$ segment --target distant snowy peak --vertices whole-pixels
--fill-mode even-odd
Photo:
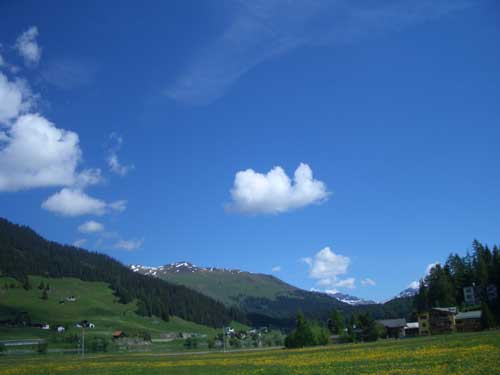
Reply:
[[[399,293],[395,298],[404,298],[411,297],[415,296],[418,292],[418,287],[408,287],[408,288]]]
[[[157,267],[151,267],[139,265],[131,265],[130,268],[132,271],[147,275],[153,276],[157,276],[161,274],[172,273],[184,273],[207,272],[221,272],[238,273],[242,273],[242,271],[235,269],[231,269],[208,267],[210,268],[199,267],[189,262],[184,261],[182,262],[178,262]]]
[[[340,301],[354,306],[363,305],[376,304],[376,302],[369,300],[367,300],[357,297],[341,293],[337,292],[339,293],[333,293],[327,294],[330,296]]]

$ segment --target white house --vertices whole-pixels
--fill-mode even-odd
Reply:
[[[57,328],[57,332],[59,333],[63,333],[65,332],[65,328],[62,326],[58,326]]]

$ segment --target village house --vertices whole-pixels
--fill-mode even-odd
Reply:
[[[125,337],[124,331],[123,333],[121,330],[116,330],[118,331],[113,332],[112,337],[114,339],[118,339],[120,338]]]
[[[393,319],[377,320],[377,323],[381,325],[386,329],[387,337],[396,338],[404,337],[405,335],[406,319],[402,318],[398,319]]]
[[[455,321],[455,316],[457,313],[457,307],[436,307],[424,312],[418,314],[419,334],[422,335],[426,335],[444,333],[449,333],[455,331],[456,326]]]
[[[457,314],[455,318],[456,324],[456,330],[459,332],[467,332],[478,331],[482,329],[482,310],[477,310],[475,311],[461,312]]]
[[[418,336],[419,332],[419,323],[417,322],[408,322],[405,327],[404,329],[405,331],[405,336],[410,337]]]
[[[475,286],[469,286],[463,288],[464,300],[465,304],[470,306],[471,305],[475,305],[479,302],[477,298],[477,294]]]

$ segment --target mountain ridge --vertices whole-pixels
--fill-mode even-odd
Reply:
[[[286,295],[286,292],[292,292],[314,293],[326,298],[330,298],[347,305],[354,306],[374,305],[383,303],[378,303],[372,300],[362,298],[344,293],[328,293],[317,291],[309,291],[289,284],[277,277],[273,275],[262,273],[256,273],[235,268],[201,267],[187,261],[181,261],[158,266],[145,266],[138,264],[133,264],[129,266],[133,271],[146,275],[165,279],[172,282],[176,282],[199,291],[228,304],[234,302],[234,294],[230,301],[226,298],[221,298],[221,296],[213,290],[208,291],[206,287],[192,281],[196,277],[192,274],[202,274],[204,278],[224,274],[233,275],[234,278],[241,276],[240,282],[248,280],[248,276],[254,278],[266,278],[286,287],[287,290],[282,290],[280,295]],[[406,297],[401,293],[390,299]],[[249,297],[259,297],[259,294],[253,294]]]

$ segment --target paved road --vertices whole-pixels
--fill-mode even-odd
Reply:
[[[21,346],[36,345],[40,343],[44,343],[46,341],[43,339],[18,339],[16,340],[0,340],[0,344],[2,344],[6,346],[6,347],[17,346]]]

